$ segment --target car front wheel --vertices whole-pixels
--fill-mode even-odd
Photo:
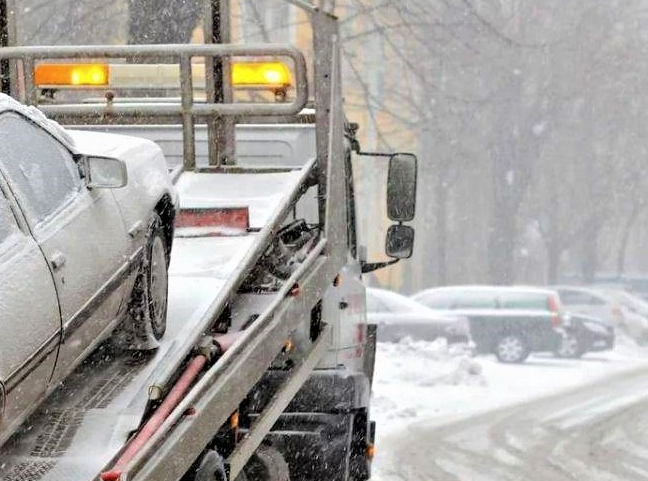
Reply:
[[[495,348],[495,353],[498,360],[504,363],[521,363],[529,356],[530,352],[526,341],[520,335],[506,335],[499,340]]]
[[[136,280],[130,303],[130,315],[132,319],[133,341],[131,348],[142,350],[148,350],[156,348],[166,329],[168,298],[168,267],[167,250],[163,227],[159,216],[154,215],[149,225],[148,238],[140,271]]]

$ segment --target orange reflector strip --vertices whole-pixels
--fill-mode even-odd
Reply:
[[[49,86],[104,86],[108,85],[109,79],[109,66],[106,64],[93,63],[89,64],[41,63],[35,66],[34,71],[34,79],[35,85],[40,87]]]
[[[375,446],[372,444],[368,444],[366,450],[366,455],[368,459],[373,460],[373,459],[375,455]]]
[[[237,411],[233,413],[230,418],[230,424],[231,428],[235,429],[238,428],[239,424],[239,415],[238,411]]]
[[[182,208],[176,220],[176,228],[197,227],[220,227],[247,230],[250,226],[249,213],[248,207],[218,207],[214,208]]]

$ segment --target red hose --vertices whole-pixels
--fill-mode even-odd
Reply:
[[[195,379],[200,373],[207,362],[207,358],[202,355],[197,355],[189,364],[183,373],[164,400],[149,419],[131,442],[114,465],[112,469],[101,473],[101,477],[102,481],[118,481],[124,468],[142,448],[158,429],[180,402],[192,384]]]

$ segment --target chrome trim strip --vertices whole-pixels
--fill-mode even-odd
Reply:
[[[58,348],[61,335],[61,329],[59,329],[42,344],[26,361],[7,377],[5,384],[6,393],[7,395],[25,379],[30,374],[41,365],[52,352]]]

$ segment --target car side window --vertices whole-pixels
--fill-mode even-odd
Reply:
[[[497,302],[495,296],[487,293],[469,293],[467,292],[458,296],[454,306],[457,309],[493,309],[497,308]]]
[[[606,303],[606,301],[605,300],[595,296],[590,296],[590,299],[589,304],[592,305],[605,305]]]
[[[71,153],[53,137],[33,123],[17,114],[7,113],[0,116],[0,166],[6,174],[11,187],[19,201],[29,221],[36,223],[41,222],[62,208],[82,186],[81,179]]]
[[[575,291],[566,291],[560,290],[559,295],[563,304],[568,305],[575,305],[592,304],[593,298],[592,296],[586,293]]]

